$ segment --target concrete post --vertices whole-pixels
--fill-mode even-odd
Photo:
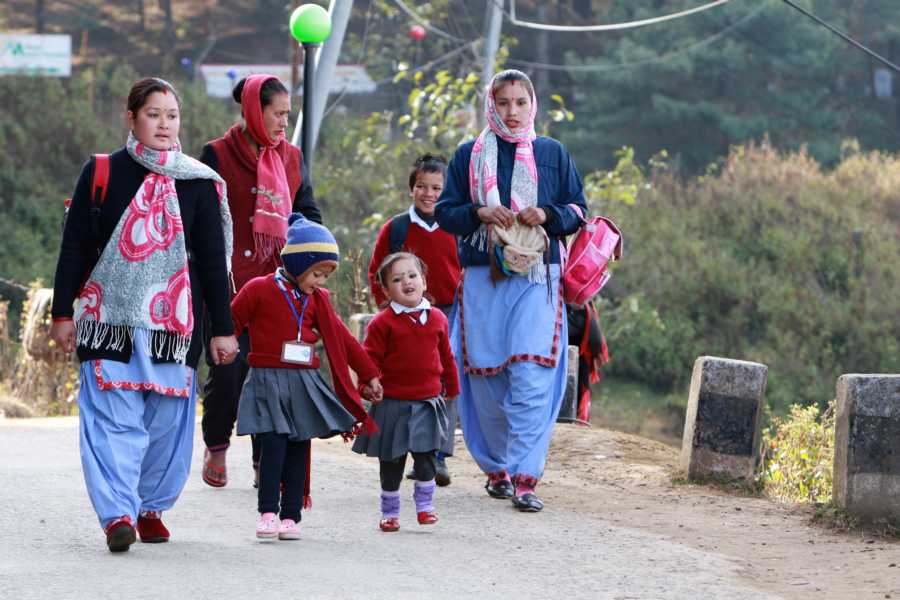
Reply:
[[[566,387],[559,414],[558,413],[557,422],[566,423],[571,423],[577,421],[578,407],[578,366],[579,350],[578,346],[569,345],[567,348],[567,362]]]
[[[690,480],[713,475],[723,475],[736,479],[753,477],[760,437],[759,425],[767,377],[767,366],[758,363],[706,356],[702,356],[695,360],[687,409],[680,464]]]
[[[846,374],[838,378],[835,426],[835,450],[833,472],[833,501],[862,520],[871,521],[883,519],[900,520],[900,375],[880,375]]]

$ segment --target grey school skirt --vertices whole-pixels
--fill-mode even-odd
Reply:
[[[242,435],[272,432],[288,435],[291,441],[301,441],[316,438],[327,438],[351,430],[356,421],[355,417],[346,410],[316,369],[272,368],[261,368],[251,367],[244,384],[239,403],[237,422],[237,434]]]
[[[447,437],[453,435],[450,425],[444,400],[439,396],[423,400],[399,400],[386,398],[380,403],[371,407],[369,414],[378,426],[379,431],[372,436],[362,435],[357,437],[352,448],[354,452],[372,457],[376,457],[383,461],[390,461],[405,455],[409,452],[427,452],[441,450]]]

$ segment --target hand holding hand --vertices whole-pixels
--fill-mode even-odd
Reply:
[[[235,359],[239,350],[239,346],[236,338],[233,334],[229,336],[216,336],[211,339],[209,349],[214,365],[224,365],[232,363]]]
[[[546,212],[542,208],[534,207],[528,207],[517,214],[517,218],[519,222],[525,225],[533,227],[541,225],[546,222],[547,218]]]
[[[65,321],[54,321],[51,326],[50,333],[51,338],[64,353],[69,354],[75,350],[76,344],[76,329],[73,320],[67,320]]]
[[[482,223],[498,225],[505,228],[509,228],[515,223],[516,215],[508,208],[502,205],[491,208],[485,207],[481,207],[477,210],[477,214]]]
[[[370,390],[370,396],[367,398],[374,404],[379,404],[383,399],[383,389],[378,378],[373,378],[365,385]]]

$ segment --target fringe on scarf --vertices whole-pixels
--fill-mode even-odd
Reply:
[[[113,325],[92,320],[78,320],[76,324],[76,340],[78,346],[94,350],[102,349],[117,352],[123,352],[126,348],[126,341],[133,345],[134,337],[134,327],[126,325]],[[150,330],[147,339],[147,351],[153,357],[159,359],[166,359],[170,357],[180,364],[184,364],[191,344],[191,335],[185,336],[163,330]]]
[[[254,259],[261,264],[267,262],[278,254],[283,246],[284,240],[272,235],[258,232],[254,232],[253,235],[255,252]]]

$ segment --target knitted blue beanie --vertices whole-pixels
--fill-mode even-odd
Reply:
[[[339,258],[338,246],[335,239],[329,230],[323,226],[308,220],[299,213],[292,213],[289,218],[289,225],[286,242],[281,252],[282,260],[285,268],[293,277],[298,278],[315,265],[322,262],[331,262],[336,269]]]

